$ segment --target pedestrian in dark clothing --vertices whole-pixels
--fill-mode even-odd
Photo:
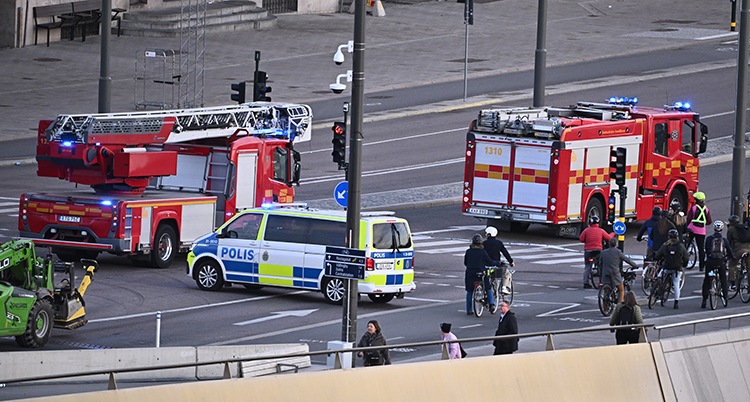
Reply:
[[[713,222],[714,234],[706,237],[704,246],[706,251],[706,266],[702,290],[702,301],[701,308],[705,308],[710,288],[710,282],[711,278],[709,275],[711,271],[716,270],[719,276],[722,290],[722,296],[724,299],[724,305],[727,305],[728,284],[727,283],[727,267],[726,265],[727,259],[735,259],[733,252],[728,240],[722,236],[721,232],[723,231],[725,224],[718,220]]]
[[[495,333],[495,336],[518,334],[518,327],[516,318],[513,312],[509,311],[509,305],[505,302],[501,302],[498,309],[500,311],[500,315],[498,327]],[[493,341],[493,345],[495,346],[494,355],[511,354],[518,349],[518,337],[503,339],[498,339]]]
[[[633,324],[644,324],[640,307],[637,303],[636,297],[634,291],[629,291],[625,297],[625,301],[617,304],[610,320],[610,326]],[[625,328],[623,329],[616,329],[616,344],[638,343],[639,339],[640,328]]]
[[[382,333],[380,325],[377,320],[370,320],[367,326],[367,330],[358,343],[356,347],[383,346],[387,345],[386,339]],[[377,350],[374,350],[359,352],[358,356],[364,358],[364,366],[389,365],[391,364],[390,354],[388,349],[381,349]]]
[[[473,314],[473,310],[472,297],[474,289],[474,284],[479,280],[481,272],[485,270],[487,266],[500,266],[500,261],[492,260],[484,249],[482,243],[482,236],[476,233],[472,238],[472,242],[464,257],[464,265],[466,266],[465,277],[466,303],[466,309],[467,315]],[[490,283],[489,276],[485,276],[484,281],[484,287],[486,291],[488,300],[490,300],[490,311],[495,311],[494,298],[494,294]]]
[[[655,251],[658,250],[667,238],[667,232],[665,231],[663,235],[659,234],[658,226],[659,222],[662,218],[661,215],[662,211],[660,207],[654,207],[652,211],[652,217],[643,224],[637,236],[636,240],[640,242],[643,240],[643,235],[647,233],[648,237],[646,260],[653,260]]]

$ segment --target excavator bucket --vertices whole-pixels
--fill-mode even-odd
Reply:
[[[99,265],[95,260],[83,259],[81,261],[85,274],[79,286],[75,287],[75,268],[73,263],[60,262],[54,264],[54,271],[63,273],[69,275],[54,289],[54,327],[64,329],[76,329],[84,326],[87,322],[85,315],[85,302],[83,296],[87,288],[92,281],[94,272],[98,271]]]

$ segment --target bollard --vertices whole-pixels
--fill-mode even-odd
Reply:
[[[160,340],[161,320],[161,312],[157,310],[156,317],[156,348],[160,348]]]

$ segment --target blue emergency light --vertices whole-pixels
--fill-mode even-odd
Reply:
[[[614,96],[609,98],[608,102],[611,104],[620,105],[629,105],[633,106],[638,103],[638,98],[636,97],[614,97]]]
[[[675,102],[674,107],[676,109],[682,111],[687,111],[691,109],[691,104],[688,102],[683,102],[677,101],[679,102]]]
[[[104,200],[99,204],[106,206],[111,206],[112,204],[113,203],[109,200]]]

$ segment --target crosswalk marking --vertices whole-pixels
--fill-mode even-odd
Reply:
[[[574,258],[558,259],[553,259],[538,261],[532,261],[532,263],[544,265],[552,265],[564,263],[575,262],[579,262],[582,258],[583,257],[579,256]]]
[[[0,207],[13,206],[14,206],[18,207],[19,203],[20,202],[17,201],[13,202],[0,202]]]
[[[462,247],[444,248],[433,249],[427,250],[414,250],[421,253],[431,254],[450,253],[458,252],[459,251],[464,252],[469,248],[465,246]],[[463,253],[459,254],[457,255],[463,255]]]
[[[514,260],[519,259],[542,259],[562,257],[570,256],[573,254],[569,252],[558,252],[556,253],[546,253],[531,255],[522,255],[516,256],[512,255]],[[583,257],[578,257],[581,258]]]
[[[464,247],[468,248],[465,241],[453,240],[439,240],[441,241],[421,242],[415,242],[414,245],[415,248],[424,247],[429,247],[447,245],[453,245],[464,244]]]
[[[18,212],[18,207],[14,207],[16,208],[0,209],[0,213],[7,213],[14,212]]]

